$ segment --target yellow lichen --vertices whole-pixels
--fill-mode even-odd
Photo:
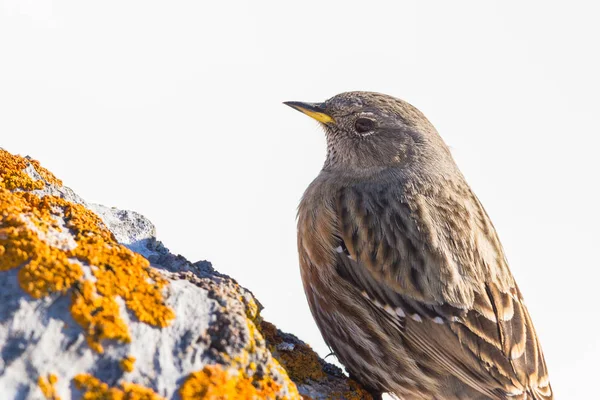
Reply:
[[[134,366],[136,359],[135,357],[131,356],[127,356],[120,361],[120,365],[123,370],[127,372],[131,372],[134,370]]]
[[[80,374],[74,377],[74,382],[77,388],[83,391],[82,400],[165,400],[151,389],[136,384],[124,382],[120,384],[121,388],[112,387],[89,374]]]
[[[261,308],[254,298],[251,297],[248,299],[242,296],[239,296],[239,300],[245,305],[245,309],[246,317],[250,320],[254,322],[256,319],[260,318],[260,312]]]
[[[264,379],[257,381],[247,377],[238,375],[232,375],[223,369],[218,365],[205,366],[203,370],[191,374],[186,380],[180,389],[180,395],[182,400],[204,399],[207,400],[220,400],[235,399],[244,400],[267,399],[276,399],[278,394],[282,386],[270,379]]]
[[[47,378],[40,376],[38,379],[38,385],[43,394],[47,400],[61,400],[59,395],[58,395],[54,386],[58,380],[57,376],[54,374],[49,374]]]
[[[97,215],[84,207],[54,196],[45,196],[41,198],[31,191],[45,186],[44,181],[34,181],[23,170],[30,164],[47,183],[61,185],[60,181],[33,160],[27,160],[0,150],[0,272],[20,268],[18,274],[20,286],[35,299],[54,293],[72,292],[72,316],[84,330],[90,347],[99,352],[103,351],[102,340],[130,341],[130,337],[127,325],[121,317],[117,297],[121,298],[139,321],[161,327],[167,326],[174,317],[174,313],[165,303],[162,291],[168,281],[152,268],[146,259],[119,244]],[[74,246],[60,246],[45,241],[47,235],[61,231],[60,219],[72,234]],[[88,268],[95,279],[85,279],[83,267]]]

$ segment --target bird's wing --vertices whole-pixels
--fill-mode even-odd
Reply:
[[[404,340],[418,353],[470,386],[494,398],[498,397],[498,389],[517,398],[552,399],[552,393],[548,380],[545,362],[537,336],[519,290],[506,264],[502,249],[488,217],[476,198],[467,187],[459,201],[444,193],[421,195],[407,198],[405,193],[386,193],[351,187],[339,191],[336,207],[337,226],[336,269],[338,274],[358,290],[371,305],[397,326]],[[465,361],[465,353],[477,360],[476,364]]]

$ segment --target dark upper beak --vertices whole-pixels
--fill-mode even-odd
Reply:
[[[299,111],[320,122],[326,124],[331,123],[335,123],[334,118],[327,114],[325,111],[324,103],[309,103],[293,101],[283,103]]]

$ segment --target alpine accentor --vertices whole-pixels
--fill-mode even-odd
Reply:
[[[338,95],[322,103],[288,102],[284,103],[320,121],[326,133],[327,155],[322,171],[306,190],[298,211],[298,245],[303,283],[311,310],[326,342],[354,378],[366,386],[377,399],[387,391],[403,399],[553,399],[541,347],[522,296],[509,268],[498,237],[488,216],[456,165],[449,150],[432,125],[420,111],[404,101],[382,94],[366,92],[350,92]]]

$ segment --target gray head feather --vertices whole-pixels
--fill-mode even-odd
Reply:
[[[324,170],[378,170],[390,168],[397,168],[410,175],[438,175],[459,174],[448,148],[430,122],[417,108],[402,100],[383,94],[371,92],[347,92],[335,96],[322,104],[324,111],[334,119],[334,123],[323,124],[326,133],[328,150]]]

